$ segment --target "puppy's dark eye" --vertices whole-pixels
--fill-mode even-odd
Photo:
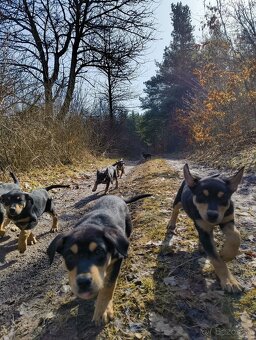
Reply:
[[[101,256],[105,256],[105,250],[102,248],[101,247],[97,247],[94,253],[96,254],[94,255]]]

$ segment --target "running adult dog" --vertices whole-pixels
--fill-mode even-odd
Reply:
[[[57,215],[55,211],[52,199],[48,196],[48,191],[55,188],[60,188],[69,187],[69,185],[52,185],[42,189],[38,189],[33,191],[29,193],[24,192],[19,189],[14,189],[2,195],[0,199],[6,211],[7,217],[9,221],[11,220],[21,231],[19,236],[18,245],[18,249],[20,253],[24,253],[27,248],[27,244],[31,245],[37,243],[36,239],[31,230],[35,228],[38,223],[39,217],[45,212],[49,213],[52,216],[53,222],[51,229],[51,232],[55,232],[58,231],[58,220]]]
[[[173,231],[176,226],[176,222],[180,208],[183,208],[187,214],[193,221],[199,235],[199,239],[212,264],[219,279],[222,289],[231,292],[238,292],[242,290],[241,286],[235,278],[230,272],[225,262],[230,261],[238,254],[241,241],[239,232],[234,225],[234,205],[231,199],[232,194],[237,190],[238,186],[242,179],[244,168],[242,168],[234,175],[228,178],[225,178],[218,175],[202,178],[191,175],[187,163],[184,167],[184,176],[185,180],[179,189],[173,205],[173,212],[168,227]],[[216,224],[220,227],[225,236],[225,241],[223,247],[219,255],[216,248],[213,235],[213,231]]]
[[[56,252],[60,253],[63,257],[68,271],[70,285],[74,294],[82,299],[90,299],[97,296],[93,319],[96,324],[105,323],[113,318],[113,295],[123,259],[127,256],[129,244],[129,240],[132,230],[132,222],[127,204],[152,195],[148,194],[143,194],[127,199],[123,199],[117,196],[111,195],[101,197],[94,206],[75,226],[73,230],[59,235],[50,244],[47,252],[52,263]]]
[[[19,188],[19,181],[15,175],[14,173],[10,172],[10,176],[12,177],[13,181],[13,183],[1,183],[0,186],[0,196],[14,189],[18,190]],[[6,231],[5,228],[8,224],[10,222],[8,218],[6,220],[5,217],[5,210],[2,204],[0,202],[0,237],[2,237],[4,236]]]

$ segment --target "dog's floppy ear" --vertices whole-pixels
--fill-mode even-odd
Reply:
[[[236,191],[242,179],[243,174],[244,170],[244,167],[242,167],[236,174],[230,177],[225,180],[228,186],[232,192],[232,193]]]
[[[197,177],[192,176],[190,172],[188,164],[186,163],[184,166],[183,171],[185,180],[187,185],[192,188],[193,187],[198,183],[199,178]]]
[[[49,257],[50,262],[50,266],[54,260],[55,252],[57,252],[61,254],[64,246],[65,240],[65,238],[66,234],[60,234],[56,236],[50,244],[47,250],[47,253]]]
[[[106,227],[104,232],[104,236],[105,238],[118,252],[120,254],[124,257],[127,257],[128,249],[129,245],[129,241],[127,237],[120,231],[116,229],[114,229],[110,227]]]

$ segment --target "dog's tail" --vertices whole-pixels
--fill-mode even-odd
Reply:
[[[128,203],[126,204],[134,202],[140,199],[152,196],[152,194],[139,194],[141,195],[136,195],[136,196],[124,199],[125,203]]]
[[[20,184],[18,179],[14,173],[12,172],[9,173],[12,178],[14,182],[14,183],[19,185]]]
[[[70,188],[70,185],[53,185],[43,188],[47,191],[48,191],[55,188]]]

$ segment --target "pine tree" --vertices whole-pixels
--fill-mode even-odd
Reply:
[[[191,23],[191,15],[188,5],[183,6],[181,2],[175,4],[171,3],[171,19],[173,27],[170,45],[166,47],[163,56],[163,62],[157,64],[157,74],[145,83],[146,87],[144,91],[146,95],[142,100],[142,108],[146,111],[143,118],[143,135],[144,139],[157,152],[172,151],[178,148],[182,143],[183,139],[181,133],[176,125],[175,120],[178,109],[184,109],[197,84],[192,72],[195,66],[196,54],[195,43],[193,35],[193,27]]]

